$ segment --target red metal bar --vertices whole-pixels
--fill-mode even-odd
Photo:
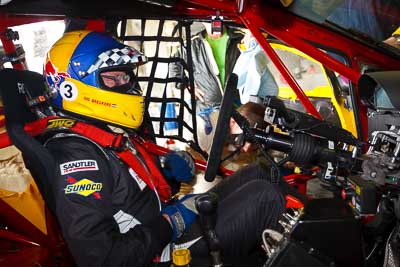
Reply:
[[[200,10],[201,8],[208,9],[208,13],[209,15],[213,13],[213,10],[218,10],[222,12],[233,13],[237,13],[238,9],[237,8],[237,4],[234,4],[230,1],[207,0],[197,0],[193,1],[189,0],[185,0],[184,3],[182,0],[179,4],[180,7],[184,6],[188,6],[192,9],[197,9],[196,6],[198,6]]]
[[[306,182],[313,177],[301,174],[296,174],[288,176],[287,180],[289,184],[296,186],[298,191],[303,194],[306,194]],[[159,156],[164,155],[170,151],[169,149],[162,147],[150,142],[144,142],[143,144],[147,151],[155,155]],[[286,208],[302,208],[304,205],[300,200],[293,196],[287,194],[286,199]],[[195,160],[197,170],[198,169],[204,171],[206,170],[206,161]],[[220,166],[220,171],[227,176],[231,175],[235,172]]]
[[[17,242],[24,245],[29,246],[40,246],[39,244],[34,242],[26,237],[14,232],[8,230],[4,230],[0,229],[0,239],[4,239]]]
[[[105,31],[105,20],[95,19],[91,19],[87,21],[86,25],[86,29],[89,30],[103,32]]]
[[[327,66],[333,70],[338,72],[353,81],[357,82],[360,74],[346,66],[342,63],[334,59],[328,55],[312,45],[308,43],[302,39],[296,36],[289,34],[287,28],[283,28],[275,23],[271,25],[271,22],[264,18],[268,16],[262,16],[259,14],[253,12],[254,8],[250,11],[246,10],[241,16],[243,21],[246,25],[249,24],[254,31],[259,31],[261,28],[265,30],[270,34],[282,40],[291,46],[301,51],[322,63],[322,64]],[[314,27],[318,27],[315,24]]]
[[[18,15],[14,15],[0,14],[0,39],[3,45],[4,50],[6,55],[12,55],[16,52],[16,48],[14,42],[8,39],[6,35],[6,31],[8,27],[19,25],[27,24],[36,22],[54,20],[59,20],[64,18],[64,16],[38,16]],[[23,59],[22,62],[12,63],[14,69],[22,70],[27,69],[25,59]]]
[[[299,192],[305,195],[306,195],[307,185],[307,181],[314,178],[312,175],[300,174],[292,174],[283,177],[288,184],[293,186],[296,187]]]
[[[4,49],[6,55],[11,55],[15,54],[16,50],[16,48],[12,40],[9,40],[6,36],[6,27],[2,27],[5,25],[1,25],[3,26],[0,26],[0,39],[3,45],[3,49]],[[17,69],[22,70],[26,69],[25,59],[23,59],[23,62],[11,62],[13,66],[13,68]]]
[[[296,186],[300,193],[306,194],[306,182],[310,179],[309,176],[299,174],[289,176],[288,183]],[[155,155],[159,156],[164,155],[170,151],[169,149],[162,147],[150,142],[144,142],[143,145],[147,150],[149,152]],[[304,205],[300,200],[293,196],[287,194],[286,199],[286,208],[302,208]],[[196,168],[205,172],[206,168],[206,161],[196,160]],[[231,175],[235,172],[220,166],[220,171],[227,176]]]
[[[286,67],[274,50],[266,39],[259,30],[259,28],[249,20],[243,18],[243,22],[251,32],[254,37],[255,37],[257,41],[266,53],[293,90],[306,109],[306,111],[317,118],[322,120],[322,117],[305,94],[297,82]]]
[[[375,50],[371,47],[349,37],[344,36],[329,29],[301,18],[289,12],[285,12],[279,9],[271,7],[260,8],[256,5],[254,5],[244,11],[242,15],[244,19],[249,20],[275,37],[282,40],[317,60],[329,68],[352,80],[353,83],[357,84],[359,75],[358,66],[353,65],[360,62],[378,65],[385,70],[400,69],[400,59],[394,57],[379,51]],[[306,40],[324,47],[328,47],[346,54],[353,63],[351,67],[346,66],[307,42]]]
[[[371,64],[378,66],[384,70],[400,69],[400,60],[379,51],[377,51],[366,45],[360,42],[339,34],[321,26],[305,20],[287,12],[269,7],[261,9],[255,5],[242,12],[241,19],[256,26],[258,31],[262,29],[277,38],[287,43],[297,49],[312,57],[327,67],[350,79],[353,84],[357,85],[359,76],[359,63]],[[307,40],[318,45],[339,51],[345,54],[350,61],[351,67],[346,66],[305,41]],[[368,128],[366,113],[358,98],[356,100],[360,109],[360,114],[359,112],[364,140],[367,136]],[[358,97],[358,91],[356,88],[356,94]]]
[[[363,140],[367,142],[368,140],[368,125],[367,108],[361,103],[361,99],[359,98],[358,87],[356,87],[356,92],[357,98],[356,100],[358,108],[359,108],[360,124],[362,128],[362,134]],[[367,146],[365,146],[365,149],[367,149]]]
[[[17,14],[19,15],[1,14],[0,12],[0,19],[2,27],[10,27],[27,24],[45,21],[59,20],[63,20],[66,16],[56,15],[23,15]]]
[[[320,45],[323,47],[329,47],[346,54],[351,63],[351,67],[354,71],[359,72],[359,63],[378,65],[383,70],[396,70],[400,69],[400,59],[380,51],[376,50],[369,46],[361,42],[337,33],[290,14],[286,14],[292,16],[291,21],[291,26],[286,29],[286,34],[307,40]],[[347,76],[330,66],[329,63],[320,62],[345,76]],[[358,80],[351,80],[357,84]],[[273,14],[274,17],[280,14]]]
[[[237,4],[233,5],[232,3],[215,3],[215,1],[210,0],[206,0],[199,3],[192,1],[191,2],[187,1],[180,1],[178,5],[177,5],[171,10],[171,14],[181,17],[189,17],[192,19],[211,19],[211,16],[215,15],[217,10],[221,13],[219,14],[224,17],[224,20],[240,22],[237,18],[238,13],[236,8]]]

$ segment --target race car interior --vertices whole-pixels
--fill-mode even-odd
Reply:
[[[55,114],[48,102],[55,94],[44,87],[42,74],[30,70],[25,63],[24,44],[17,44],[18,33],[13,26],[35,22],[74,18],[86,22],[85,27],[104,31],[142,51],[146,46],[148,62],[139,68],[137,79],[144,91],[145,101],[145,123],[137,132],[146,133],[148,141],[144,142],[146,149],[156,157],[171,151],[166,142],[182,142],[196,155],[195,162],[197,170],[206,183],[214,183],[235,172],[224,166],[223,149],[229,134],[229,121],[232,117],[243,131],[240,145],[249,142],[256,146],[259,153],[269,164],[273,184],[284,180],[308,199],[304,203],[292,195],[286,197],[286,211],[279,220],[280,230],[264,229],[259,251],[240,261],[234,262],[222,254],[215,226],[217,217],[218,197],[214,194],[205,194],[196,201],[204,237],[209,248],[209,258],[192,258],[190,266],[252,266],[275,267],[306,266],[315,267],[342,266],[391,267],[400,266],[400,72],[400,51],[386,45],[323,20],[324,13],[312,12],[312,17],[307,17],[312,1],[245,1],[171,0],[117,1],[117,7],[111,9],[109,1],[88,1],[80,5],[81,1],[17,0],[0,7],[0,37],[5,52],[0,59],[0,90],[7,132],[0,133],[0,149],[14,144],[21,152],[25,163],[42,195],[51,196],[47,192],[56,168],[54,161],[48,152],[35,138],[46,126],[40,123],[41,119]],[[251,127],[247,119],[235,109],[234,96],[237,90],[238,78],[234,73],[229,76],[224,91],[210,151],[206,153],[199,145],[194,73],[191,51],[191,37],[196,23],[207,22],[214,23],[216,18],[228,26],[249,30],[268,56],[286,86],[294,91],[295,100],[279,96],[251,96],[249,101],[262,105],[266,128]],[[53,214],[53,199],[45,199],[44,217],[47,232],[43,233],[26,218],[4,201],[0,194],[0,262],[4,261],[7,266],[75,266]],[[308,95],[282,61],[269,42],[295,49],[320,63],[326,74],[326,79],[335,101],[330,101],[327,96]],[[333,197],[325,198],[314,198],[308,194],[307,183],[314,178]],[[170,77],[169,64],[179,63],[183,66],[182,77]],[[289,162],[295,163],[298,172],[285,176],[281,174],[282,166]],[[331,121],[325,119],[315,103],[322,103],[323,107],[336,117]],[[343,1],[331,1],[325,11],[330,12]],[[187,55],[187,60],[172,55],[173,48]],[[271,150],[285,156],[278,160],[269,154]],[[170,86],[181,84],[182,90],[171,91]],[[347,114],[351,115],[350,123],[345,128]],[[3,67],[4,63],[10,63],[13,69]],[[174,131],[167,130],[169,125],[174,125]],[[169,114],[171,105],[175,115]],[[346,115],[337,111],[342,108]]]
[[[395,120],[398,114],[396,83],[398,72],[377,72],[361,76],[359,85],[363,87],[362,99],[371,108],[371,112],[390,115],[380,129],[375,128],[372,134],[371,145],[366,153],[363,152],[366,144],[356,139],[349,133],[329,123],[323,122],[303,113],[287,109],[280,99],[268,96],[262,99],[257,97],[252,100],[265,105],[265,120],[272,125],[276,125],[287,134],[275,133],[272,126],[262,130],[250,128],[246,119],[233,109],[231,92],[237,87],[233,84],[237,77],[232,76],[225,93],[218,122],[221,126],[219,134],[214,139],[209,162],[220,161],[222,143],[228,131],[223,126],[231,115],[244,131],[245,141],[256,143],[261,151],[273,149],[287,153],[288,157],[277,164],[269,158],[277,179],[279,175],[278,165],[290,160],[302,165],[312,164],[320,167],[320,178],[341,190],[339,198],[310,200],[301,210],[290,210],[284,215],[281,223],[283,230],[280,234],[272,230],[266,230],[263,237],[265,248],[269,258],[264,266],[363,266],[363,263],[373,267],[381,263],[383,254],[385,262],[395,258],[399,250],[399,228],[398,224],[399,214],[399,163],[397,159],[398,135],[398,126]],[[216,168],[207,168],[205,178],[212,181],[216,173]],[[361,224],[362,220],[374,213],[374,218],[367,223]],[[269,157],[268,153],[263,153],[264,157]],[[378,251],[385,248],[385,253]]]

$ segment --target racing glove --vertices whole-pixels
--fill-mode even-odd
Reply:
[[[183,235],[184,231],[190,227],[195,220],[198,214],[198,212],[195,205],[195,201],[198,195],[194,194],[188,194],[179,199],[175,204],[167,206],[160,213],[168,216],[172,225],[173,231],[173,242]]]
[[[165,156],[164,155],[161,159],[163,163],[164,167],[162,170],[165,178],[169,180],[175,180],[179,182],[190,182],[193,177],[195,173],[195,164],[194,160],[191,155],[187,152],[183,151],[175,151],[167,153]]]

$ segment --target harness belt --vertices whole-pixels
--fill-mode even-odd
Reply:
[[[24,130],[31,136],[37,136],[42,134],[49,130],[56,129],[68,129],[76,133],[86,137],[99,144],[101,147],[113,149],[116,154],[131,168],[135,171],[151,190],[156,190],[160,197],[161,201],[166,202],[171,198],[171,189],[158,168],[152,159],[152,156],[147,152],[142,143],[132,139],[129,140],[135,145],[137,150],[142,156],[149,169],[147,169],[141,162],[129,149],[126,136],[125,138],[122,134],[114,134],[101,129],[94,126],[74,119],[55,116],[51,116],[34,121],[25,125]],[[288,194],[286,197],[287,202],[285,207],[299,208],[305,205],[298,199]],[[7,145],[11,145],[11,141],[6,135],[0,142],[3,146]],[[294,180],[288,183],[291,184],[296,183]]]
[[[24,128],[26,132],[32,136],[36,136],[52,130],[67,130],[85,137],[95,142],[104,148],[111,149],[124,162],[137,173],[142,180],[147,184],[151,190],[156,191],[163,202],[167,202],[171,196],[171,188],[165,180],[159,169],[155,163],[152,157],[145,149],[139,141],[132,138],[125,137],[123,134],[114,134],[89,124],[69,118],[53,116],[43,118],[30,123],[26,124]],[[140,154],[144,160],[145,166],[139,159],[136,153]],[[133,148],[130,144],[130,141],[134,146]]]

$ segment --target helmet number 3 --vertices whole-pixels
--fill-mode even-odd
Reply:
[[[67,81],[63,81],[59,87],[61,97],[65,100],[69,101],[73,101],[77,98],[78,94],[78,92],[77,88],[74,83]]]

